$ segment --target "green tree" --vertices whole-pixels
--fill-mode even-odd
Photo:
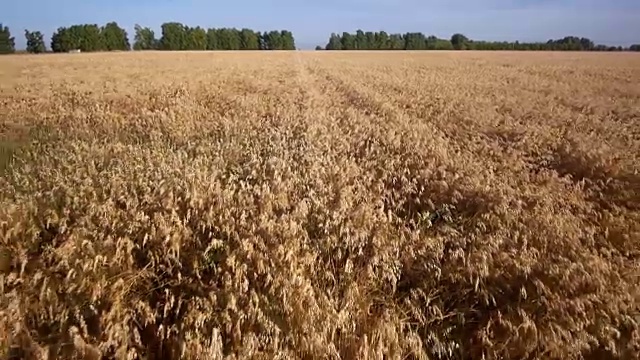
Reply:
[[[379,31],[381,32],[376,32],[374,36],[375,49],[382,50],[386,50],[390,48],[389,39],[389,35],[384,31]]]
[[[466,50],[469,46],[469,39],[464,35],[459,33],[455,33],[451,38],[451,43],[452,45],[455,50]]]
[[[88,52],[106,50],[100,28],[95,24],[85,24],[83,25],[74,25],[68,28],[62,27],[60,28],[53,34],[51,42],[51,47],[54,52],[69,52],[67,51],[78,49],[84,52]]]
[[[160,50],[170,50],[174,51],[179,50],[185,50],[187,47],[187,41],[188,37],[186,28],[183,24],[176,22],[168,22],[161,25],[162,32],[162,36],[160,40]]]
[[[281,32],[277,31],[274,30],[264,34],[263,35],[264,40],[266,47],[267,50],[282,50],[284,46],[284,42],[281,35]]]
[[[404,49],[405,45],[405,42],[402,35],[400,34],[392,34],[390,37],[390,44],[389,49],[394,50],[400,50]]]
[[[0,23],[0,54],[9,54],[15,52],[15,39],[11,35],[10,29],[6,26]]]
[[[186,28],[187,34],[187,39],[186,50],[207,50],[207,35],[206,30],[198,26],[199,27],[193,28]]]
[[[51,41],[51,47],[52,51],[57,52],[66,52],[74,48],[78,48],[72,43],[71,35],[67,27],[59,27],[56,31],[52,36]]]
[[[328,42],[326,46],[326,50],[342,50],[342,41],[340,35],[333,33],[332,33]]]
[[[241,41],[242,43],[241,35],[239,30],[235,28],[232,28],[228,30],[228,31],[230,42],[230,50],[240,50],[241,48]]]
[[[251,29],[243,28],[240,32],[240,38],[241,42],[240,49],[243,50],[260,50],[260,44],[259,35]]]
[[[281,46],[280,50],[296,50],[295,41],[292,32],[285,30],[281,30],[280,32],[280,36]]]
[[[267,48],[266,35],[267,35],[265,31],[265,33],[257,32],[259,43],[259,49],[262,50],[268,50]]]
[[[240,31],[234,28],[223,28],[218,30],[217,34],[219,39],[220,50],[240,50],[241,46],[241,40]]]
[[[136,24],[134,28],[135,30],[134,47],[133,45],[134,50],[153,50],[158,48],[158,41],[155,37],[155,32],[151,29],[147,27],[141,27],[140,25]]]
[[[81,51],[86,52],[93,52],[102,50],[106,50],[101,33],[100,27],[96,24],[86,24],[84,25],[78,26],[77,30],[81,39],[80,46]]]
[[[207,29],[207,50],[219,50],[220,48],[217,30],[213,28],[209,28],[211,29]]]
[[[44,53],[46,50],[44,39],[44,35],[39,31],[31,32],[25,29],[25,36],[27,43],[27,51],[30,53]]]
[[[315,51],[321,51],[325,49],[321,46],[319,45],[318,45],[315,47]]]
[[[376,49],[376,40],[374,32],[369,31],[365,33],[365,50],[372,50]]]
[[[640,44],[635,44],[631,45],[629,49],[630,51],[634,51],[636,52],[640,51]]]
[[[342,50],[357,50],[356,39],[354,36],[347,32],[343,32],[341,39],[342,45]]]
[[[453,48],[452,44],[450,40],[442,39],[440,39],[435,36],[432,35],[426,38],[426,49],[429,50],[453,50]]]
[[[404,50],[425,50],[427,47],[426,38],[423,33],[406,33],[404,36],[405,43]]]
[[[101,29],[101,33],[104,50],[112,51],[115,50],[126,51],[130,50],[130,45],[127,34],[126,30],[122,28],[115,22],[109,22]]]
[[[219,28],[215,30],[215,31],[217,43],[217,50],[230,50],[230,46],[231,39],[230,41],[229,31],[225,28]]]
[[[361,29],[356,30],[355,41],[355,49],[358,50],[365,50],[368,48],[367,41],[365,34]]]

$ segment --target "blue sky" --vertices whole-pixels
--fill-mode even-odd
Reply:
[[[298,47],[307,48],[325,44],[331,32],[354,31],[359,28],[366,30],[383,30],[390,32],[420,31],[426,34],[447,38],[456,32],[461,32],[473,39],[498,40],[544,41],[569,35],[589,37],[597,43],[616,45],[627,45],[640,42],[640,0],[634,0],[394,0],[283,0],[261,1],[254,0],[218,2],[202,0],[56,0],[3,0],[0,21],[11,28],[19,49],[25,47],[24,29],[44,31],[48,47],[51,35],[57,27],[83,23],[95,23],[102,25],[109,21],[116,21],[127,30],[131,40],[135,23],[155,29],[158,37],[160,24],[166,21],[179,21],[191,26],[216,27],[246,27],[261,31],[287,29],[293,31]]]

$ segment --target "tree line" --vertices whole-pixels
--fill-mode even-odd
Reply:
[[[162,23],[160,39],[156,38],[155,32],[151,28],[135,25],[134,45],[130,44],[127,32],[115,22],[110,22],[101,27],[96,24],[82,24],[58,28],[51,37],[50,47],[52,52],[64,52],[79,50],[84,52],[103,51],[150,50],[178,51],[183,50],[295,50],[295,40],[292,32],[286,30],[262,32],[249,29],[192,27],[176,22]],[[462,34],[456,33],[449,39],[442,39],[435,36],[427,36],[420,32],[410,32],[402,34],[389,34],[384,31],[375,32],[358,30],[354,33],[331,34],[325,47],[317,46],[315,50],[526,50],[549,51],[640,51],[640,44],[635,44],[627,48],[594,44],[590,39],[571,36],[545,42],[504,42],[471,40]],[[47,51],[43,32],[25,30],[27,51],[31,53],[42,53]],[[11,34],[10,29],[0,23],[0,54],[15,53],[15,39]]]
[[[148,50],[165,50],[169,51],[192,50],[296,50],[295,40],[292,32],[287,30],[260,32],[245,28],[241,29],[231,28],[215,28],[205,29],[201,27],[190,27],[177,22],[170,22],[162,24],[161,29],[162,33],[160,38],[156,39],[155,32],[149,28],[135,25],[134,45],[130,44],[127,32],[115,22],[111,22],[101,27],[96,24],[82,24],[58,28],[51,37],[50,48],[52,52],[66,52],[77,50],[84,52],[109,51]],[[25,30],[26,50],[31,53],[41,53],[46,52],[45,38],[42,32]],[[0,24],[0,54],[6,54],[15,52],[15,38],[11,36],[9,28]]]
[[[440,39],[434,36],[428,37],[421,33],[389,34],[384,31],[376,32],[366,32],[359,30],[354,34],[346,32],[341,34],[332,33],[325,48],[327,50],[454,50],[452,43],[448,40]],[[318,51],[322,47],[316,47]]]
[[[240,29],[232,28],[213,28],[205,29],[201,27],[190,27],[177,22],[163,23],[161,27],[162,34],[160,39],[156,40],[154,31],[147,27],[135,26],[135,37],[134,50],[166,50],[170,51],[189,50],[296,50],[295,40],[292,32],[285,30],[279,31],[275,30],[261,33],[247,28]]]
[[[111,22],[100,28],[97,24],[89,24],[75,25],[68,27],[61,27],[52,35],[51,42],[51,48],[53,52],[67,52],[73,50],[80,50],[84,52],[107,51],[117,51],[115,50],[125,51],[130,50],[130,44],[127,36],[127,32],[115,22]],[[29,45],[27,49],[29,52]]]
[[[11,36],[11,32],[10,32],[9,28],[0,23],[0,54],[7,54],[15,52],[15,38]]]
[[[441,39],[434,36],[428,36],[419,32],[410,32],[403,34],[389,34],[384,31],[375,32],[358,30],[354,33],[343,32],[342,34],[332,33],[325,47],[317,46],[315,50],[522,50],[551,51],[640,51],[640,45],[633,45],[627,48],[594,44],[590,39],[571,36],[545,42],[519,42],[475,41],[458,32],[449,39]]]

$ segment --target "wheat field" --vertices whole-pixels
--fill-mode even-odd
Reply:
[[[476,359],[628,359],[640,357],[640,57],[633,54],[430,52],[281,52],[147,53],[12,56],[0,57],[0,356],[36,359],[312,359]]]

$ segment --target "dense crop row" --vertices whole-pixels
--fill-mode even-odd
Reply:
[[[481,358],[634,358],[640,349],[639,325],[640,187],[640,61],[629,55],[418,53],[341,54],[292,52],[261,54],[160,53],[0,58],[0,137],[5,164],[0,182],[0,352],[37,358],[237,358]]]

